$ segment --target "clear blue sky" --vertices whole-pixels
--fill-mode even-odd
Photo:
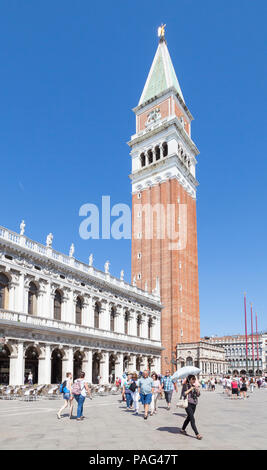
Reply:
[[[28,1],[11,0],[0,3],[0,126],[1,198],[0,224],[16,231],[22,218],[27,222],[26,235],[44,244],[48,232],[54,233],[53,248],[68,253],[71,242],[75,244],[75,257],[87,262],[89,253],[94,252],[95,264],[101,270],[107,258],[111,261],[110,271],[118,277],[121,268],[125,268],[126,278],[130,280],[130,240],[116,241],[81,240],[78,231],[80,222],[79,207],[86,202],[99,204],[102,195],[111,195],[111,203],[131,203],[129,147],[125,144],[134,132],[135,120],[131,109],[137,104],[157,46],[156,27],[162,22],[167,23],[166,36],[169,49],[186,102],[195,119],[192,126],[192,137],[200,150],[197,177],[200,183],[197,200],[201,329],[201,335],[243,332],[243,291],[247,291],[248,301],[252,301],[258,312],[259,328],[267,328],[266,179],[267,172],[266,149],[266,73],[266,0],[253,0],[174,0],[164,1],[152,0],[126,0],[94,2],[86,0]]]

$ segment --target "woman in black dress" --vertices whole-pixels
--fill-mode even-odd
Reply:
[[[195,433],[197,439],[201,440],[202,438],[198,431],[196,426],[195,421],[194,415],[198,401],[198,396],[199,398],[200,393],[199,389],[195,386],[196,378],[194,375],[189,375],[186,382],[183,386],[182,390],[182,394],[183,398],[187,397],[188,401],[188,406],[185,410],[187,414],[187,417],[184,422],[181,431],[182,434],[187,435],[186,428],[190,421],[192,429]]]

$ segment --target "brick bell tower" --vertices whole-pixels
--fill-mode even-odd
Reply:
[[[191,137],[191,122],[193,118],[186,104],[171,60],[162,25],[159,29],[159,44],[138,105],[134,110],[136,117],[136,132],[128,143],[131,148],[132,170],[130,177],[132,181],[132,282],[141,288],[150,292],[160,287],[161,299],[163,306],[161,331],[163,350],[162,355],[162,372],[168,367],[175,371],[176,343],[200,341],[200,335],[197,238],[196,207],[196,191],[197,183],[195,175],[196,157],[199,152]]]

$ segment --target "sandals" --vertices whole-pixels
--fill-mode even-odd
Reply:
[[[198,440],[202,440],[203,439],[203,435],[202,437],[199,433],[196,437]]]

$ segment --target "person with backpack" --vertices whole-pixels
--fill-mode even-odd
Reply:
[[[132,376],[132,380],[129,386],[130,394],[131,392],[131,397],[134,407],[134,411],[136,415],[138,415],[139,409],[139,402],[138,383],[138,377],[136,373],[133,373]]]
[[[77,402],[77,416],[76,420],[80,421],[84,419],[83,412],[83,407],[87,392],[88,394],[90,399],[92,399],[90,390],[88,384],[85,380],[85,374],[84,372],[80,372],[80,378],[76,379],[73,384],[72,387],[72,394]]]
[[[133,402],[130,388],[129,388],[132,382],[132,376],[131,374],[127,374],[126,377],[123,382],[123,395],[125,396],[126,400],[126,404],[127,410],[130,410],[132,407]]]
[[[60,386],[60,393],[62,393],[65,402],[62,408],[58,411],[57,416],[58,419],[62,418],[61,417],[61,413],[65,408],[70,407],[70,411],[69,415],[70,419],[72,417],[73,403],[73,398],[71,393],[72,383],[73,385],[72,374],[69,372],[66,373],[66,378]]]

